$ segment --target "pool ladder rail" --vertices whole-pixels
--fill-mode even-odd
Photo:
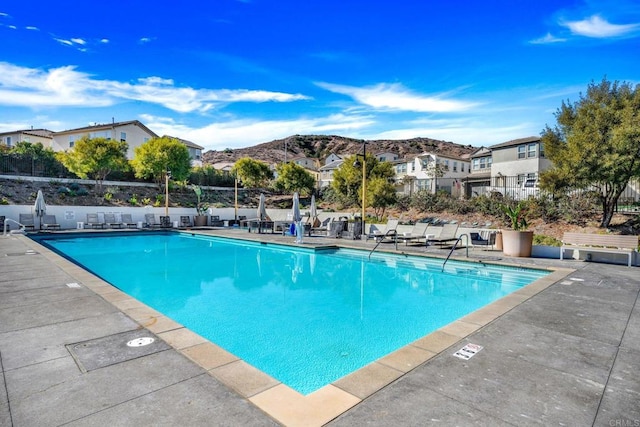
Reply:
[[[466,239],[466,246],[465,244],[466,252],[466,256],[468,259],[469,255],[469,238],[467,234],[462,234],[457,238],[450,251],[442,265],[441,273],[442,271],[443,273],[446,264],[456,248],[458,244],[462,242],[462,238],[465,237]]]
[[[11,222],[19,226],[19,230],[11,230],[10,229],[9,234],[25,234],[26,230],[26,226],[10,218],[6,218],[4,221],[3,232],[3,236],[7,236],[7,232],[8,222]]]

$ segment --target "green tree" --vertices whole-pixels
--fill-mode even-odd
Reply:
[[[248,157],[244,157],[236,161],[232,170],[232,174],[236,175],[243,183],[245,187],[255,188],[267,186],[269,180],[273,179],[273,173],[268,164]]]
[[[36,159],[55,159],[55,152],[50,148],[45,148],[42,143],[33,143],[21,141],[16,143],[16,145],[10,149],[10,153],[15,154],[24,155],[28,155]]]
[[[575,103],[563,102],[556,114],[557,125],[553,128],[546,126],[542,134],[542,141],[546,155],[553,163],[552,169],[541,175],[541,188],[557,190],[596,188],[600,197],[600,202],[602,210],[601,227],[608,227],[612,219],[617,201],[631,178],[640,176],[640,85],[633,86],[628,83],[610,82],[604,79],[600,84],[591,83],[588,87],[586,95],[580,95],[580,99]]]
[[[154,138],[134,149],[135,157],[131,162],[135,172],[136,177],[146,179],[152,179],[161,187],[166,171],[170,171],[172,177],[176,180],[185,180],[189,177],[190,169],[190,161],[188,148],[177,139],[166,137]]]
[[[373,207],[375,215],[377,219],[384,217],[384,214],[387,207],[397,203],[398,199],[397,193],[394,186],[390,183],[388,178],[382,178],[378,177],[370,180],[367,185],[367,205]]]
[[[125,171],[128,167],[128,163],[126,155],[128,147],[127,143],[103,138],[91,138],[84,136],[75,142],[74,146],[70,151],[57,153],[58,160],[70,171],[80,177],[86,179],[88,178],[96,180],[96,190],[100,192],[102,188],[102,183],[112,171]]]
[[[362,183],[363,177],[362,170],[362,166],[354,166],[357,155],[346,157],[340,167],[335,170],[333,176],[332,187],[339,196],[344,204],[350,206],[362,206]],[[388,182],[395,175],[392,164],[388,162],[379,162],[376,158],[367,155],[366,160],[366,171],[367,205],[372,206],[377,196],[385,194],[394,187]],[[374,192],[369,186],[377,178],[383,179],[384,183],[378,182],[373,188]],[[385,203],[386,198],[383,198],[379,203]]]
[[[289,193],[298,192],[302,195],[308,195],[312,193],[315,186],[315,180],[312,174],[310,173],[304,168],[293,162],[286,163],[281,163],[276,166],[277,177],[273,185],[276,190],[283,191]]]

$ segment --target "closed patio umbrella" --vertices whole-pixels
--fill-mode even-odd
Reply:
[[[302,243],[303,239],[304,229],[302,222],[302,217],[300,212],[299,201],[299,197],[298,192],[295,192],[293,196],[292,218],[295,224],[296,243]]]
[[[321,224],[320,223],[317,217],[317,209],[315,199],[315,195],[312,195],[310,205],[310,210],[311,226],[313,227],[317,227]]]
[[[259,200],[257,211],[257,216],[260,221],[263,221],[267,220],[268,216],[266,210],[266,203],[264,194],[261,194]]]
[[[34,210],[35,215],[40,218],[40,223],[39,227],[41,230],[42,222],[42,217],[45,215],[46,211],[46,205],[42,191],[43,190],[38,190],[37,196],[35,201]]]

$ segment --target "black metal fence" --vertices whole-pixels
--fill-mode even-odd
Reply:
[[[0,174],[11,175],[62,178],[78,178],[74,174],[68,171],[60,162],[55,159],[49,158],[38,158],[30,155],[14,154],[4,154],[0,156]]]
[[[485,182],[474,182],[468,184],[467,193],[470,197],[481,195],[504,197],[516,200],[522,200],[531,197],[552,197],[553,195],[539,188],[538,182],[537,178],[532,177],[514,176],[496,176],[487,179]],[[618,200],[616,208],[618,212],[640,212],[640,179],[634,179],[629,182]],[[571,194],[582,195],[586,197],[598,192],[598,188],[594,187],[580,190],[573,190]]]

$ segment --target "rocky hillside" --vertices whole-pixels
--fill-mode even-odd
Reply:
[[[303,156],[323,160],[332,153],[339,154],[353,154],[362,151],[362,140],[330,135],[295,135],[286,138],[264,143],[251,147],[236,149],[228,149],[221,151],[209,151],[203,154],[204,163],[209,164],[221,162],[233,162],[243,157],[249,157],[269,163],[282,162],[285,158],[285,146],[286,148],[286,158],[291,159]],[[399,154],[401,158],[425,152],[431,152],[444,155],[467,156],[478,149],[469,145],[463,145],[426,138],[414,138],[406,140],[374,140],[366,141],[368,153],[390,152]]]

